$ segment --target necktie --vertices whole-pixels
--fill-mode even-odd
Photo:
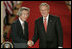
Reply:
[[[46,33],[47,31],[47,26],[46,17],[44,20],[44,26]]]
[[[23,34],[24,34],[25,28],[25,23],[23,23],[22,26],[23,30]]]
[[[25,22],[24,20],[24,24],[23,35],[25,32]]]

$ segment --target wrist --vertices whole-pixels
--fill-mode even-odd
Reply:
[[[34,41],[32,41],[32,45],[34,45]]]

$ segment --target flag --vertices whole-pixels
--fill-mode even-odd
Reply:
[[[3,1],[1,1],[1,43],[3,43],[3,25],[4,27],[3,21],[6,14],[4,10],[5,10],[3,3]]]
[[[9,15],[12,15],[13,13],[13,7],[17,6],[16,5],[16,1],[3,1],[5,7],[7,12],[8,12]]]
[[[9,14],[11,14],[9,15],[13,14],[12,3],[11,1],[5,1],[3,2],[6,9],[8,13]]]

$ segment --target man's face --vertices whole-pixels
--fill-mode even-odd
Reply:
[[[48,7],[45,6],[41,6],[40,9],[41,15],[45,17],[48,15],[49,11]]]
[[[29,15],[29,12],[25,10],[23,10],[20,17],[22,20],[22,21],[26,21]]]

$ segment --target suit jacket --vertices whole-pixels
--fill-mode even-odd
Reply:
[[[47,32],[45,32],[43,21],[43,17],[41,17],[35,21],[35,30],[34,35],[32,39],[34,42],[35,43],[39,37],[39,47],[42,48],[58,48],[56,47],[61,46],[62,48],[63,44],[63,34],[61,24],[59,17],[54,16],[50,15],[49,14],[49,18],[47,28]]]
[[[12,25],[11,28],[11,32],[10,37],[12,38],[12,42],[15,43],[27,43],[28,39],[28,25],[26,21],[25,22],[24,30],[25,28],[24,33],[23,35],[23,30],[19,20],[18,18]]]

